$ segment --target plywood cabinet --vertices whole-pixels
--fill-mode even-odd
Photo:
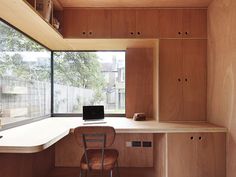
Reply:
[[[115,38],[134,38],[136,34],[136,12],[135,10],[125,9],[118,9],[116,10],[112,10],[112,37]]]
[[[87,37],[92,38],[107,38],[111,37],[111,17],[110,12],[109,10],[99,9],[93,9],[87,11],[88,19],[88,25],[87,30],[88,32]]]
[[[160,38],[182,38],[182,22],[183,24],[182,15],[182,9],[160,9],[159,14],[160,32]]]
[[[160,38],[207,38],[207,9],[154,9],[147,8],[141,9],[129,8],[115,9],[93,8],[89,9],[83,8],[65,8],[63,12],[63,36],[66,38]]]
[[[136,113],[141,112],[141,113],[145,113],[147,118],[152,118],[153,114],[153,52],[152,48],[128,48],[126,51],[126,117],[132,118],[135,112]]]
[[[206,60],[207,56],[207,44],[206,40],[182,40],[183,58],[183,94],[183,109],[184,107],[183,115],[183,119],[186,120],[205,120],[206,116],[206,87],[207,83],[206,78],[207,78],[206,74],[207,68]]]
[[[157,38],[159,34],[158,24],[158,20],[159,10],[157,9],[118,9],[116,10],[112,10],[112,37],[115,38],[122,38],[126,37],[129,38]]]
[[[110,12],[109,10],[101,9],[65,9],[63,15],[63,36],[66,38],[107,38],[111,37],[111,17]]]
[[[86,10],[70,9],[65,9],[63,12],[63,37],[68,38],[83,38],[87,37],[87,22],[88,20]]]
[[[207,10],[205,9],[160,9],[159,15],[160,31],[160,38],[207,38]]]
[[[160,91],[159,95],[160,113],[159,112],[160,117],[159,119],[163,121],[191,121],[206,120],[206,40],[189,40],[167,39],[165,40],[160,40],[160,45],[159,68],[160,73],[159,74]]]
[[[159,35],[159,17],[158,19],[159,14],[159,10],[155,9],[139,9],[137,10],[136,11],[136,37],[141,38],[157,38]]]
[[[159,92],[160,90],[159,99],[159,110],[160,120],[181,120],[183,115],[183,88],[182,84],[183,80],[182,75],[183,75],[182,56],[182,40],[160,40],[159,57]]]
[[[167,165],[168,177],[225,177],[225,133],[174,133],[167,135]]]

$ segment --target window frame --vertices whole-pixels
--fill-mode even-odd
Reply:
[[[52,94],[51,95],[51,117],[81,117],[84,115],[81,113],[55,113],[54,110],[54,76],[54,57],[53,57],[55,52],[126,52],[126,50],[51,50],[52,53],[51,58],[51,87],[52,85],[51,90]],[[125,110],[125,113],[120,114],[118,113],[110,114],[112,113],[105,113],[105,117],[125,117],[126,115],[126,109]],[[126,96],[126,79],[125,81],[125,98]],[[126,108],[126,100],[125,101],[125,108]],[[125,60],[125,64],[126,66],[126,62]]]

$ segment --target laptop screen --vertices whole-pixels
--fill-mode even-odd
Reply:
[[[83,120],[93,120],[104,119],[104,106],[83,106]]]

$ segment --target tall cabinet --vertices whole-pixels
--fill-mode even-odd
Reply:
[[[162,121],[200,121],[206,119],[206,59],[207,55],[206,50],[206,40],[202,39],[180,39],[161,39],[160,42],[159,71],[160,71],[159,75],[160,83],[159,82],[160,90],[160,110],[159,114]]]

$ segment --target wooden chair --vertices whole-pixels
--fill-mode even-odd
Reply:
[[[119,152],[115,149],[107,149],[107,147],[110,147],[113,143],[116,135],[115,131],[113,127],[105,126],[84,126],[82,127],[78,127],[74,130],[74,134],[77,142],[80,146],[84,148],[84,153],[81,159],[80,166],[80,177],[82,177],[83,173],[84,172],[85,172],[85,176],[87,176],[87,172],[89,172],[93,170],[100,170],[101,176],[103,176],[104,169],[106,171],[110,171],[110,177],[114,176],[113,175],[113,170],[116,166],[117,170],[117,173],[118,177],[120,176],[119,171],[118,162],[118,158]]]

